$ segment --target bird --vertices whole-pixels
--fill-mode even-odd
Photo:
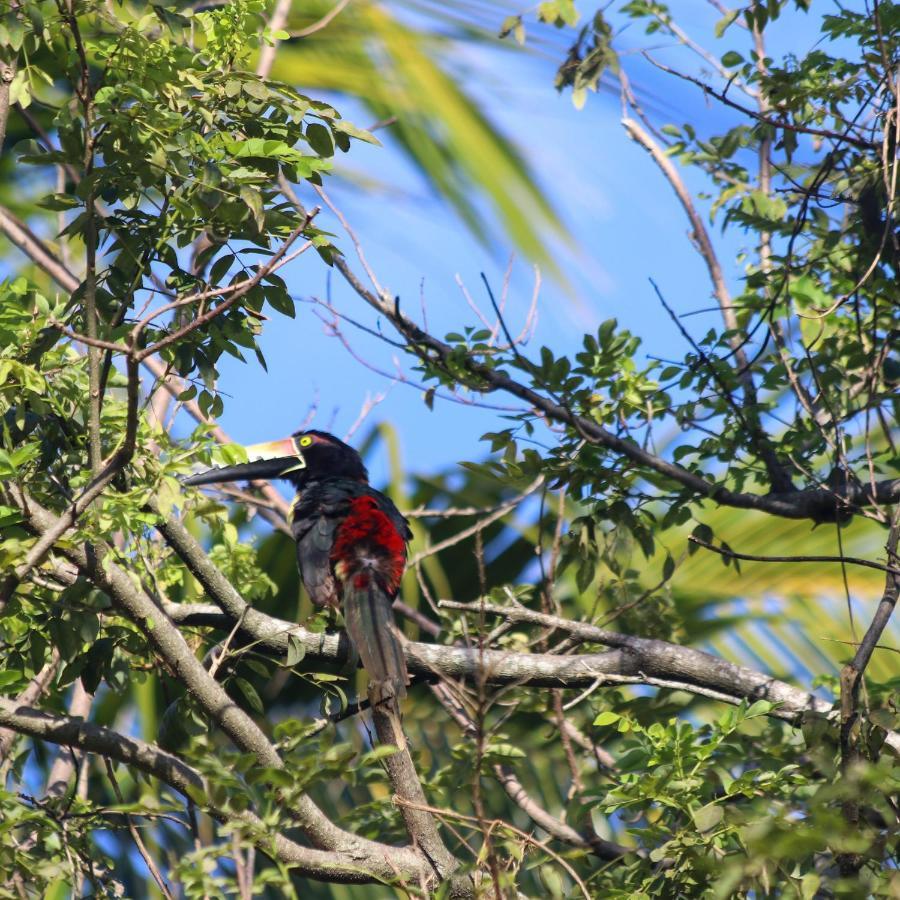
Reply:
[[[374,707],[383,706],[396,715],[395,737],[399,746],[404,746],[399,720],[400,702],[405,698],[409,678],[401,637],[393,616],[392,603],[398,594],[407,559],[407,547],[412,535],[409,524],[389,497],[369,485],[368,472],[358,451],[333,435],[320,430],[303,430],[287,438],[245,447],[249,462],[207,470],[181,479],[184,485],[197,486],[242,480],[288,480],[297,491],[290,513],[290,526],[296,543],[297,559],[303,583],[313,603],[342,610],[347,633],[369,678],[369,702]]]

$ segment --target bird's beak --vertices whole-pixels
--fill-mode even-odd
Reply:
[[[213,469],[183,478],[182,483],[189,486],[197,486],[216,483],[249,480],[279,478],[294,470],[305,468],[306,462],[302,453],[292,437],[244,447],[248,457],[248,462],[240,464]]]

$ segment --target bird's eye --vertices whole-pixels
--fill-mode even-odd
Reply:
[[[310,446],[313,442],[313,438],[310,436],[305,436],[300,438],[299,442],[300,446],[305,447]]]

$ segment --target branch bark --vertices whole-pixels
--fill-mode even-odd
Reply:
[[[254,755],[261,766],[282,769],[283,763],[276,750],[250,716],[234,703],[219,683],[214,680],[193,653],[181,634],[169,618],[108,555],[103,561],[80,545],[68,545],[60,550],[92,583],[109,596],[115,606],[140,629],[168,668],[185,686],[208,715],[239,749]],[[397,880],[399,873],[403,879],[407,875],[392,867],[398,848],[362,838],[336,826],[307,795],[301,794],[292,801],[291,816],[309,842],[317,848],[334,852],[342,860],[352,860],[361,880]],[[42,534],[58,529],[58,519],[32,499],[17,485],[7,484],[3,493],[23,514],[25,527],[33,533]],[[434,884],[433,870],[430,863],[423,883]],[[460,897],[466,893],[466,885],[454,883],[454,889]],[[424,857],[414,853],[419,865],[412,868],[419,874]],[[327,877],[331,869],[324,869],[316,877]]]
[[[372,712],[377,734],[382,743],[397,747],[397,752],[384,760],[393,787],[399,798],[406,801],[400,808],[411,840],[431,861],[438,876],[444,879],[459,865],[443,843],[432,815],[422,808],[427,802],[402,733],[398,735],[390,712],[373,706]],[[152,502],[149,508],[161,518],[157,528],[206,591],[234,621],[240,623],[241,630],[259,635],[271,647],[271,639],[276,639],[275,647],[279,655],[287,652],[287,634],[296,633],[295,626],[286,622],[276,625],[274,632],[270,631],[272,620],[246,603],[222,572],[211,562],[201,546],[177,519],[163,517]],[[349,659],[349,646],[345,637],[341,651]],[[333,636],[319,635],[323,642]]]
[[[871,622],[851,661],[841,670],[840,728],[841,770],[845,778],[861,760],[858,704],[865,671],[881,636],[893,613],[900,595],[900,573],[891,563],[897,564],[898,559],[897,552],[900,539],[900,506],[895,511],[886,547],[888,564],[884,592]],[[847,852],[838,856],[838,864],[843,876],[853,877],[861,868],[865,860],[859,853]],[[860,805],[857,797],[844,801],[844,814],[852,828],[859,823]]]
[[[2,149],[6,133],[11,96],[10,95],[12,82],[15,78],[17,70],[17,53],[9,48],[3,48],[0,52],[0,149]],[[13,9],[18,5],[14,2]]]
[[[729,342],[735,357],[737,378],[742,383],[745,407],[739,414],[749,419],[748,426],[753,433],[754,444],[765,466],[771,487],[777,491],[790,492],[793,488],[789,474],[778,459],[769,436],[763,428],[758,411],[758,395],[745,351],[732,301],[719,261],[708,232],[678,171],[670,158],[637,121],[627,117],[622,120],[622,124],[630,138],[647,151],[675,192],[691,225],[693,240],[708,269],[714,295],[719,306],[726,329],[732,333]]]
[[[13,702],[26,706],[30,706],[37,702],[46,690],[58,670],[60,659],[59,651],[54,648],[50,659],[34,677]],[[0,728],[0,772],[5,766],[6,762],[17,736],[15,730]]]
[[[900,478],[884,480],[873,485],[851,481],[834,489],[814,487],[795,491],[772,491],[766,494],[753,494],[732,490],[653,453],[629,439],[620,437],[595,422],[516,380],[505,371],[483,363],[471,357],[460,359],[452,347],[421,328],[401,312],[397,300],[384,292],[374,293],[365,287],[342,255],[335,255],[334,264],[357,295],[382,316],[386,318],[408,342],[410,352],[425,362],[442,366],[450,364],[456,378],[462,370],[464,380],[471,389],[486,393],[502,391],[518,398],[553,422],[569,426],[585,439],[656,473],[702,497],[707,497],[724,506],[742,509],[756,509],[778,517],[826,522],[834,521],[838,512],[843,513],[862,507],[892,504],[900,499]]]
[[[481,676],[490,685],[516,684],[522,686],[576,688],[614,684],[646,684],[677,689],[735,705],[747,700],[765,699],[778,704],[770,715],[798,725],[804,714],[813,713],[837,720],[837,712],[829,701],[760,672],[731,663],[706,652],[658,640],[626,635],[517,607],[500,607],[484,604],[484,612],[516,621],[564,630],[581,640],[615,648],[609,652],[568,656],[526,653],[406,642],[405,651],[409,673],[425,677],[474,679]],[[241,626],[243,637],[269,652],[280,655],[287,653],[289,634],[303,645],[307,660],[341,667],[349,660],[349,643],[343,633],[312,633],[295,624],[250,610]],[[212,604],[167,604],[165,608],[174,623],[230,630],[236,620]],[[889,732],[886,743],[900,754],[900,734]],[[443,606],[476,612],[483,607],[442,601]]]
[[[385,854],[368,858],[342,850],[330,851],[305,847],[276,832],[251,811],[225,813],[210,803],[206,781],[198,772],[178,757],[138,739],[77,718],[47,713],[7,698],[0,698],[0,727],[34,738],[104,756],[153,776],[204,807],[217,821],[243,824],[259,849],[289,866],[298,874],[330,882],[349,883],[396,882],[399,878],[415,885],[427,880],[431,870],[426,861],[410,848],[381,846]]]

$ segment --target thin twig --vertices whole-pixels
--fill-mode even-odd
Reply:
[[[124,815],[128,830],[139,853],[153,878],[166,900],[175,900],[166,882],[148,851],[130,814],[126,813]],[[112,763],[109,758],[104,757],[104,762],[109,780],[117,799],[120,804],[124,804],[124,799],[117,781]]]
[[[292,38],[305,38],[325,28],[335,18],[339,15],[348,4],[350,0],[339,0],[339,2],[327,13],[314,23],[302,29],[294,30],[290,32]]]
[[[513,509],[527,497],[540,487],[544,480],[544,476],[542,475],[537,478],[517,496],[497,507],[490,513],[471,526],[417,553],[409,561],[406,567],[410,568],[419,564],[423,559],[436,554],[475,535],[494,522],[501,518]]]
[[[739,553],[728,548],[718,547],[692,535],[688,535],[688,541],[727,558],[744,561],[792,563],[832,563],[857,565],[900,576],[900,568],[856,557],[819,555],[774,556],[766,555],[755,555]]]

